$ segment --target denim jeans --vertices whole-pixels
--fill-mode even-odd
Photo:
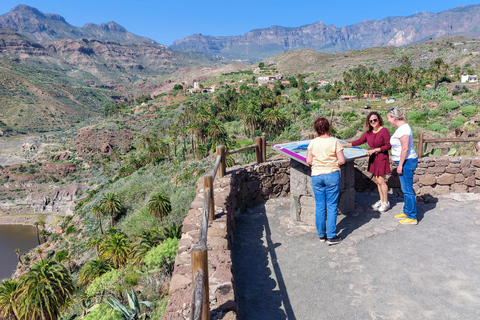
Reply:
[[[314,193],[316,205],[316,221],[317,233],[319,237],[323,237],[326,235],[328,239],[334,238],[336,234],[337,207],[340,189],[340,178],[341,180],[340,170],[329,174],[323,174],[315,176],[312,176],[312,185]]]
[[[403,174],[399,175],[401,185],[401,189],[404,194],[404,203],[403,212],[408,218],[413,219],[417,219],[417,209],[415,197],[415,193],[413,189],[413,178],[414,172],[418,164],[418,160],[417,157],[412,159],[406,159],[403,165]],[[398,167],[399,161],[395,161]]]

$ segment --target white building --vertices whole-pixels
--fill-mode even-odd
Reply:
[[[461,78],[461,82],[464,83],[477,83],[478,81],[478,76],[476,75],[462,75]]]

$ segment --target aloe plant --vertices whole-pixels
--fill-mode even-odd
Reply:
[[[151,303],[148,301],[139,301],[139,300],[135,292],[131,289],[131,293],[126,292],[127,297],[129,306],[124,306],[120,301],[115,298],[111,298],[111,302],[107,301],[106,303],[114,310],[117,310],[121,312],[126,320],[143,320],[148,318],[146,313],[141,314],[140,305],[142,304],[149,308],[151,307]]]

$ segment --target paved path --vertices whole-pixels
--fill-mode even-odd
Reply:
[[[356,211],[349,215],[338,217],[337,228],[344,241],[336,246],[330,246],[319,241],[314,228],[289,219],[289,198],[271,200],[249,209],[238,217],[236,224],[236,235],[233,254],[237,292],[241,319],[249,320],[262,319],[296,319],[300,320],[341,319],[480,319],[480,197],[465,198],[472,195],[451,195],[438,198],[436,203],[419,203],[419,225],[400,225],[393,216],[402,212],[403,198],[389,197],[393,208],[382,214],[368,208],[377,199],[378,194],[358,193],[356,199]]]

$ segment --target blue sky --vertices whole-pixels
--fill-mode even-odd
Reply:
[[[44,13],[55,13],[64,17],[68,23],[78,27],[90,22],[97,24],[114,21],[133,33],[153,39],[162,44],[169,45],[175,40],[197,33],[216,36],[239,35],[254,29],[278,25],[288,27],[295,27],[320,21],[340,27],[357,23],[366,19],[377,20],[390,16],[406,16],[419,12],[437,12],[453,8],[459,5],[480,4],[480,0],[474,1],[441,0],[431,1],[408,0],[398,1],[379,0],[349,1],[305,0],[301,1],[285,0],[268,1],[260,0],[223,1],[205,0],[194,1],[188,0],[138,0],[62,0],[0,0],[0,16],[20,4],[32,6]]]

